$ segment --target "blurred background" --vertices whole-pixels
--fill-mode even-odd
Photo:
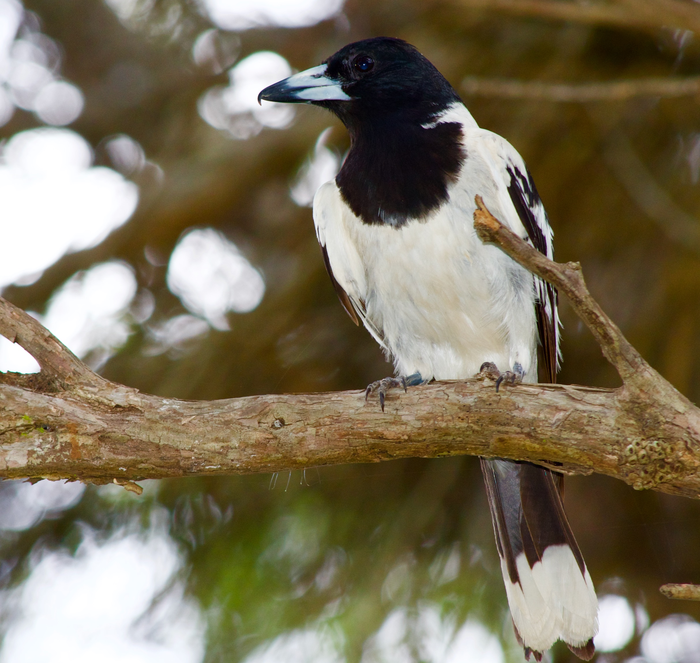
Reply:
[[[548,0],[509,3],[481,0],[34,0],[0,0],[0,286],[3,296],[37,316],[76,353],[107,378],[153,394],[190,399],[215,399],[269,393],[357,389],[392,372],[373,340],[345,316],[325,272],[312,225],[310,205],[316,186],[334,175],[348,146],[346,132],[332,116],[316,108],[256,104],[257,91],[297,70],[313,66],[350,41],[378,35],[398,36],[415,44],[451,80],[480,124],[507,137],[527,160],[550,216],[559,260],[581,260],[591,291],[649,362],[692,400],[700,399],[700,43],[700,5],[689,0],[611,0],[607,3]],[[306,663],[504,663],[524,660],[513,636],[477,460],[469,457],[325,468],[266,476],[147,481],[139,498],[115,486],[6,482],[0,485],[0,662],[71,661]],[[668,601],[657,592],[663,582],[700,582],[700,503],[633,489],[598,475],[567,480],[567,509],[602,602],[598,661],[646,663],[700,662],[700,611],[696,604]],[[618,379],[565,301],[562,382],[615,387]],[[37,371],[32,358],[2,339],[0,370]],[[568,650],[557,645],[550,660],[570,661]]]

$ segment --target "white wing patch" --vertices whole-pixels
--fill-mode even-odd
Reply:
[[[544,208],[529,172],[521,156],[504,138],[487,130],[479,129],[468,133],[469,140],[464,140],[467,148],[477,146],[480,151],[489,153],[492,168],[491,177],[500,184],[498,194],[498,205],[502,211],[502,219],[494,209],[490,209],[501,221],[549,258],[553,260],[553,233]],[[533,276],[535,291],[540,341],[543,346],[547,372],[553,380],[561,363],[560,340],[560,321],[557,308],[557,296],[554,288],[538,277]]]
[[[371,334],[384,350],[388,351],[381,332],[367,317],[364,303],[367,291],[366,273],[363,263],[347,231],[344,216],[346,206],[342,200],[335,181],[329,181],[320,187],[316,193],[313,203],[313,216],[318,242],[327,254],[331,276],[348,296],[353,308]]]

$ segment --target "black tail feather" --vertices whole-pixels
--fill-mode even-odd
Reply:
[[[528,463],[482,458],[481,462],[499,555],[504,562],[508,577],[504,577],[504,581],[513,585],[522,584],[519,576],[517,559],[523,553],[530,568],[542,560],[545,552],[549,546],[568,546],[583,577],[587,577],[585,563],[566,516],[561,498],[562,476],[545,468]],[[595,650],[591,639],[585,644],[568,645],[572,652],[584,660],[590,660]],[[516,636],[525,649],[526,658],[533,654],[538,662],[543,654],[522,639],[522,634],[516,629]]]

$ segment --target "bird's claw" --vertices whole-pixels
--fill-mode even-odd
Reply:
[[[497,378],[496,383],[496,392],[498,392],[501,384],[504,383],[514,385],[522,382],[524,375],[521,371],[505,371]]]
[[[481,366],[479,372],[476,377],[481,380],[485,378],[489,378],[493,380],[497,380],[501,374],[500,370],[498,368],[495,363],[491,362],[484,362]]]
[[[365,390],[365,400],[367,401],[370,395],[378,392],[382,412],[384,412],[386,394],[390,389],[397,388],[401,388],[406,392],[408,386],[416,386],[426,382],[422,377],[420,373],[415,373],[407,376],[389,377],[371,383]]]
[[[485,362],[481,365],[479,374],[496,380],[496,392],[498,392],[502,383],[513,385],[522,383],[525,373],[520,363],[516,362],[513,367],[512,371],[501,372],[493,362]]]
[[[405,393],[407,390],[407,382],[405,376],[401,376],[397,378],[389,377],[370,383],[365,390],[365,400],[366,402],[371,394],[378,393],[381,409],[384,413],[385,405],[385,399],[387,391],[393,388],[403,388]]]

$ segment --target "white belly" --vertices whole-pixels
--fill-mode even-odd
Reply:
[[[532,277],[497,249],[483,245],[474,234],[470,214],[459,213],[459,218],[450,218],[443,210],[424,222],[414,221],[400,228],[364,224],[354,217],[346,218],[347,230],[355,245],[364,267],[366,281],[363,299],[369,320],[381,331],[399,374],[406,375],[419,372],[424,379],[461,379],[473,376],[484,361],[492,361],[502,370],[508,370],[519,361],[530,380],[536,381],[536,328],[534,316]]]

